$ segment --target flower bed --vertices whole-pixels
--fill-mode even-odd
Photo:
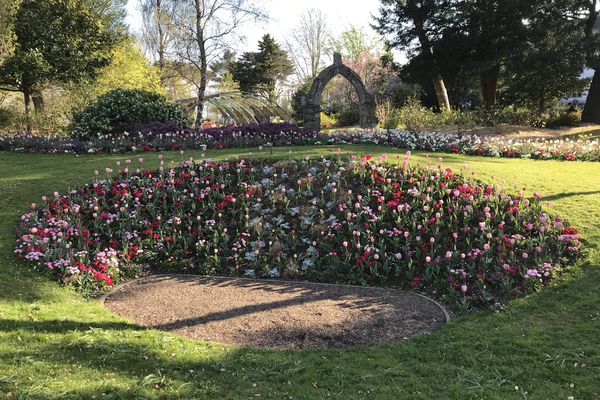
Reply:
[[[0,134],[0,151],[38,152],[49,153],[124,153],[134,151],[144,151],[148,152],[180,150],[194,150],[270,146],[308,145],[325,144],[331,145],[354,144],[371,144],[391,146],[404,149],[498,157],[593,161],[600,161],[600,139],[567,140],[569,139],[513,141],[502,138],[486,138],[468,134],[426,133],[416,133],[400,130],[387,131],[379,130],[370,130],[328,133],[306,132],[291,124],[271,124],[242,126],[233,128],[216,128],[201,130],[180,130],[175,125],[155,123],[144,125],[127,125],[120,128],[126,133],[100,135],[92,139],[73,138],[56,136],[35,136],[24,134]]]
[[[464,308],[493,304],[540,288],[581,252],[577,231],[542,210],[539,195],[529,200],[521,194],[510,195],[493,186],[470,180],[448,169],[411,167],[407,157],[401,166],[391,166],[366,157],[351,162],[339,160],[201,162],[197,164],[185,163],[175,169],[132,173],[133,166],[128,162],[115,178],[109,168],[106,177],[62,195],[56,194],[23,216],[18,231],[16,254],[55,274],[62,282],[75,285],[92,292],[101,291],[126,278],[139,273],[139,265],[149,265],[154,271],[266,278],[302,279],[317,281],[400,286],[428,291]]]

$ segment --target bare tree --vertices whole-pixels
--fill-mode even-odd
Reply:
[[[301,16],[299,23],[287,40],[286,45],[289,54],[295,66],[295,70],[300,82],[304,82],[317,76],[323,66],[323,62],[326,56],[325,52],[327,44],[331,39],[331,35],[328,25],[326,15],[320,10],[314,9],[310,9]]]
[[[243,39],[238,32],[241,25],[251,20],[258,20],[266,18],[262,10],[250,0],[177,0],[173,19],[174,25],[174,42],[173,51],[176,58],[195,68],[199,73],[199,80],[193,83],[197,89],[197,108],[196,125],[201,123],[209,79],[208,72],[209,65],[220,57],[227,50],[233,47],[234,43]]]
[[[175,6],[176,0],[139,0],[139,4],[143,19],[142,34],[142,40],[145,48],[152,56],[161,71],[161,77],[162,79],[167,60],[167,55],[172,48],[174,40],[173,29],[173,17],[175,13]]]

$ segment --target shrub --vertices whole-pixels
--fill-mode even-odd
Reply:
[[[346,127],[358,125],[360,122],[360,111],[358,106],[347,106],[342,108],[339,112],[336,117],[337,121],[337,127]]]
[[[73,116],[73,120],[70,129],[75,134],[83,137],[90,138],[109,133],[119,133],[118,128],[123,124],[141,124],[155,122],[175,124],[180,127],[186,127],[190,121],[183,111],[175,104],[169,102],[160,94],[139,90],[131,90],[117,89],[101,96],[95,101]]]
[[[323,112],[321,112],[321,127],[327,129],[332,128],[337,125],[337,121],[332,117]]]
[[[2,108],[0,108],[0,129],[7,129],[11,127],[14,123],[16,116],[14,112],[8,109]]]
[[[377,103],[376,110],[376,116],[379,122],[379,126],[384,129],[397,129],[399,122],[399,113],[390,100],[385,100],[385,101]]]
[[[497,109],[485,116],[489,125],[496,125],[505,124],[510,125],[529,126],[539,128],[555,128],[563,126],[575,126],[581,122],[581,114],[579,111],[573,112],[569,112],[560,106],[555,106],[542,111],[532,109],[524,107],[507,106],[503,108]]]
[[[548,128],[571,127],[576,126],[581,123],[582,112],[578,110],[576,111],[566,111],[562,113],[558,116],[549,120],[546,125]]]
[[[409,131],[415,133],[421,132],[424,128],[435,126],[436,116],[433,111],[423,106],[417,98],[411,97],[401,109],[399,115],[400,123]]]

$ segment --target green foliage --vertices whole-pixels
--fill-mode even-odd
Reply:
[[[127,30],[127,25],[125,21],[127,14],[127,4],[128,0],[84,0],[85,2],[90,8],[94,14],[100,18],[104,27],[108,30],[118,35],[124,34]]]
[[[518,0],[502,2],[489,0],[455,1],[431,0],[410,0],[404,1],[382,0],[381,17],[377,19],[377,31],[391,38],[390,45],[407,50],[409,61],[402,69],[402,77],[410,83],[417,83],[427,90],[425,104],[433,106],[437,101],[430,80],[441,73],[453,103],[461,108],[475,109],[481,105],[490,110],[495,106],[497,97],[501,107],[512,105],[538,108],[540,112],[553,106],[553,102],[567,93],[578,91],[586,83],[579,80],[590,45],[586,44],[585,33],[591,2],[586,0],[549,1],[545,0]],[[421,43],[423,37],[428,38],[433,50],[430,54],[415,43]]]
[[[312,78],[308,78],[300,87],[298,87],[292,96],[291,103],[292,112],[292,116],[295,120],[299,122],[303,121],[304,116],[303,113],[303,108],[302,99],[309,94],[312,85],[314,80]]]
[[[571,127],[578,126],[581,122],[582,117],[582,113],[580,110],[572,111],[567,110],[562,112],[558,117],[551,119],[546,123],[546,127],[551,128],[567,127]]]
[[[424,107],[418,99],[412,97],[407,102],[398,112],[400,122],[406,129],[412,132],[420,132],[425,128],[435,126],[436,114],[431,109]]]
[[[12,110],[4,108],[0,108],[0,130],[5,130],[12,126],[13,125],[16,118],[15,114]]]
[[[240,91],[240,83],[236,81],[233,73],[235,66],[235,52],[228,50],[226,50],[222,58],[212,63],[210,69],[211,80],[216,82],[215,90],[221,93],[232,92],[236,92]]]
[[[391,100],[387,100],[382,102],[377,103],[376,110],[376,116],[378,120],[380,127],[384,129],[395,129],[398,127],[400,120],[400,115],[398,110],[394,106],[393,102]]]
[[[510,106],[493,110],[491,113],[482,114],[482,118],[487,119],[488,125],[500,125],[504,124],[509,125],[524,126],[540,128],[555,128],[561,126],[572,126],[581,120],[579,112],[567,117],[568,111],[556,104],[541,111],[536,108]],[[579,119],[576,123],[575,119]]]
[[[0,3],[0,64],[2,63],[3,59],[9,55],[13,49],[14,43],[13,21],[18,5],[18,0],[2,0]]]
[[[345,105],[334,115],[337,121],[337,127],[348,127],[358,125],[360,122],[360,112],[359,107],[354,106],[350,105]]]
[[[337,126],[337,120],[333,117],[323,112],[322,111],[320,115],[321,121],[321,127],[324,129],[329,129],[334,127]]]
[[[553,128],[571,126],[576,126],[581,120],[581,111],[571,112],[558,105],[553,106],[541,111],[532,108],[512,106],[494,109],[490,112],[482,110],[467,111],[455,110],[437,113],[422,104],[418,99],[413,97],[398,111],[399,123],[412,132],[419,132],[441,127],[452,127],[458,129],[469,129],[481,126],[493,126],[506,125],[523,126],[539,128]]]
[[[107,93],[101,96],[95,101],[73,116],[73,121],[70,129],[73,133],[87,137],[109,133],[115,131],[121,124],[158,122],[178,124],[181,128],[188,126],[190,122],[187,116],[176,104],[168,102],[165,97],[157,93],[148,92],[141,90],[129,90],[119,89]]]
[[[115,36],[104,29],[101,21],[82,0],[22,0],[15,17],[15,51],[3,64],[0,70],[0,81],[22,90],[30,90],[51,82],[56,83],[76,82],[81,80],[94,78],[99,68],[107,65],[110,60],[110,51],[116,40]]]
[[[247,52],[243,54],[241,58],[232,65],[232,71],[233,77],[240,85],[240,89],[244,92],[248,93],[255,92],[262,92],[268,95],[271,100],[276,100],[277,95],[275,90],[277,82],[285,80],[293,71],[293,65],[288,56],[287,52],[280,47],[271,36],[267,34],[260,40],[258,52]]]
[[[142,90],[164,94],[164,89],[161,84],[159,71],[156,66],[151,66],[148,60],[144,54],[134,42],[130,39],[125,41],[113,50],[111,63],[100,71],[98,76],[94,84],[94,90],[95,94],[100,95],[116,89],[123,89]]]
[[[465,111],[457,110],[445,111],[436,113],[431,109],[423,106],[419,100],[415,97],[411,97],[402,108],[398,110],[395,116],[402,125],[408,130],[412,132],[420,132],[424,130],[440,127],[452,127],[459,130],[471,128],[489,124],[486,119],[487,113],[475,111]]]

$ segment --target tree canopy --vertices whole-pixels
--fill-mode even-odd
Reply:
[[[520,104],[542,108],[565,95],[581,88],[582,83],[579,77],[585,64],[585,16],[586,4],[593,0],[512,0],[508,1],[488,0],[407,0],[403,1],[381,0],[380,14],[375,27],[388,41],[392,47],[407,49],[409,63],[401,69],[404,77],[420,84],[427,89],[426,82],[433,79],[439,104],[440,96],[439,85],[435,84],[437,76],[447,86],[452,102],[460,106],[473,106],[479,103],[489,110],[495,106],[498,95],[503,104]],[[479,85],[480,99],[474,98],[467,88],[474,88]]]
[[[0,84],[6,89],[24,92],[25,108],[28,115],[30,95],[35,91],[42,89],[44,85],[51,83],[69,83],[95,78],[99,69],[109,64],[111,56],[111,50],[118,39],[113,32],[107,30],[101,18],[95,14],[84,0],[22,0],[14,17],[14,51],[5,59],[0,67]]]
[[[161,84],[160,76],[158,68],[151,65],[145,55],[135,43],[130,39],[124,41],[113,50],[111,63],[107,66],[101,69],[96,80],[93,84],[95,94],[100,95],[116,89],[135,89],[164,94],[164,89]]]
[[[242,55],[240,59],[233,64],[233,78],[240,83],[240,89],[244,92],[264,92],[271,100],[275,100],[277,96],[276,89],[277,83],[283,81],[293,73],[293,65],[289,58],[287,52],[268,34],[261,39],[258,52],[247,52]]]

